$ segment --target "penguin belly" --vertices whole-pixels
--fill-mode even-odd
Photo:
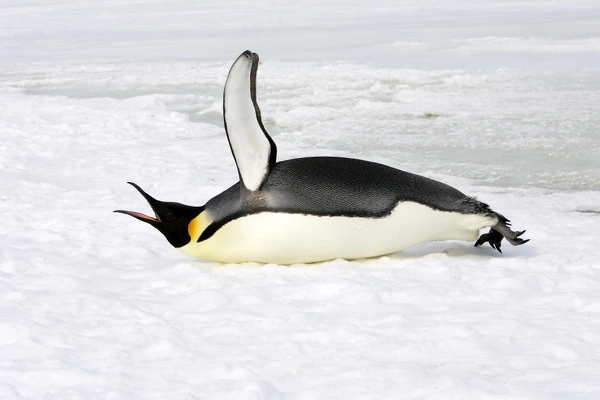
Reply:
[[[305,214],[263,211],[238,218],[228,222],[221,227],[209,238],[200,242],[196,242],[197,238],[179,249],[186,254],[194,257],[222,262],[253,262],[287,264],[316,262],[339,258],[352,259],[373,257],[393,253],[418,244],[438,240],[464,240],[471,241],[477,239],[479,228],[495,224],[495,218],[480,214],[464,214],[456,212],[439,211],[415,202],[399,202],[389,215],[377,218],[309,215]]]

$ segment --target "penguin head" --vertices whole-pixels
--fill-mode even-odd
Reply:
[[[149,204],[154,212],[155,217],[151,217],[147,215],[137,212],[121,210],[115,210],[114,212],[126,214],[151,225],[161,232],[164,235],[171,245],[177,248],[184,246],[190,242],[191,238],[188,232],[189,223],[205,208],[201,207],[195,207],[173,202],[164,202],[157,200],[142,190],[139,186],[132,182],[127,182],[142,194]]]

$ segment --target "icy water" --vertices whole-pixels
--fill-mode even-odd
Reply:
[[[3,0],[0,7],[0,399],[233,399],[237,400],[392,399],[600,399],[600,160],[600,7],[597,1],[306,1],[151,1]],[[221,95],[231,62],[247,48],[260,54],[258,97],[265,125],[277,143],[280,159],[317,155],[339,155],[373,160],[444,181],[482,200],[511,219],[516,230],[526,229],[531,242],[517,248],[504,243],[502,253],[456,241],[430,243],[374,259],[287,266],[250,264],[228,265],[191,259],[177,252],[151,227],[110,211],[123,208],[150,212],[143,199],[124,182],[133,180],[159,199],[200,205],[235,182],[238,177],[222,126]]]

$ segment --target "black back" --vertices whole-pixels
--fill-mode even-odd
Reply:
[[[333,157],[310,157],[283,161],[275,164],[268,178],[259,191],[251,192],[240,186],[239,182],[207,202],[206,208],[215,220],[201,235],[199,241],[205,240],[224,224],[239,217],[264,211],[336,216],[379,218],[389,215],[399,202],[408,201],[424,204],[436,210],[465,213],[486,212],[476,205],[485,206],[450,186],[437,181],[380,164],[356,159]]]

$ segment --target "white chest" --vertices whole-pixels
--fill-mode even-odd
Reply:
[[[229,222],[223,226],[210,238],[199,243],[196,242],[198,236],[180,250],[191,256],[222,262],[244,262],[249,261],[286,264],[323,261],[338,258],[352,259],[371,257],[392,253],[421,243],[438,240],[476,240],[479,229],[495,224],[496,220],[480,215],[470,215],[437,211],[417,203],[409,202],[401,202],[388,217],[380,218],[337,217],[265,212],[249,215]]]

